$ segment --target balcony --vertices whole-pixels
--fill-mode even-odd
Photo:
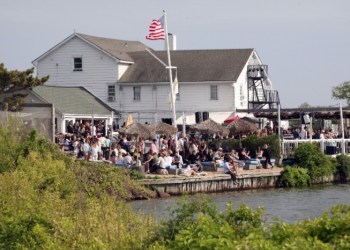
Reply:
[[[248,65],[247,68],[247,74],[248,78],[257,80],[262,79],[264,79],[268,77],[268,65]]]

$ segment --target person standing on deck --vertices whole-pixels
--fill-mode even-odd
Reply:
[[[302,139],[307,139],[307,132],[304,127],[301,127],[301,129],[299,133],[299,138]]]
[[[153,139],[152,142],[151,147],[151,151],[154,153],[158,154],[159,150],[158,152],[158,148],[156,144],[157,144],[157,139]]]
[[[262,155],[265,159],[265,164],[264,168],[273,168],[272,164],[271,163],[270,149],[269,148],[267,144],[264,144],[263,147],[263,153]]]

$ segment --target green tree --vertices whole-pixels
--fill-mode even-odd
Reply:
[[[305,102],[301,104],[300,104],[299,108],[311,108],[312,107],[309,103]]]
[[[332,88],[332,98],[334,99],[341,100],[345,100],[349,106],[350,104],[350,81],[346,81],[341,84]]]
[[[22,94],[15,93],[15,91],[26,89],[37,86],[43,85],[49,78],[49,76],[44,77],[40,78],[34,76],[34,68],[31,68],[24,71],[10,70],[6,69],[3,63],[0,64],[0,94],[13,94],[8,96],[4,100],[3,110],[7,110],[9,108],[15,111],[21,110],[21,104],[23,104],[24,99],[26,95]]]

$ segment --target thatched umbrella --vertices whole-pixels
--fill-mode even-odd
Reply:
[[[135,135],[139,137],[146,138],[144,139],[151,137],[152,133],[148,127],[149,126],[144,125],[140,123],[132,123],[132,124],[127,127],[128,128],[123,128],[118,131],[121,133],[123,133],[129,135]]]
[[[168,136],[176,134],[178,131],[179,130],[175,127],[169,124],[161,122],[160,122],[149,125],[148,127],[151,132],[155,134],[164,134]]]
[[[224,127],[218,123],[209,118],[209,119],[206,120],[200,123],[196,124],[192,126],[191,127],[192,130],[198,131],[202,133],[213,134],[219,134],[225,136],[227,136],[228,135],[230,131],[225,127]]]
[[[243,119],[237,119],[237,120],[229,124],[227,127],[233,135],[234,134],[247,133],[251,133],[257,131],[258,129],[255,124],[250,122]]]

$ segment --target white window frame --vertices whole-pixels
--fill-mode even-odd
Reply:
[[[179,101],[180,99],[180,88],[178,85],[178,93],[176,95],[176,101]]]
[[[133,89],[133,100],[136,101],[140,101],[141,99],[141,86],[134,86]],[[138,92],[136,91],[137,89],[138,91]]]
[[[115,102],[116,91],[116,87],[114,83],[113,85],[108,85],[107,88],[107,101],[110,102]]]
[[[78,72],[83,71],[83,60],[82,56],[74,56],[73,59],[73,70],[74,72]],[[80,67],[75,67],[80,63],[75,61],[78,59],[80,59],[81,60],[80,65]]]
[[[210,85],[210,100],[216,100],[220,99],[218,97],[218,85]],[[215,93],[213,92],[215,89]]]
[[[244,104],[245,98],[244,93],[243,86],[241,83],[240,88],[240,103],[242,107]]]

